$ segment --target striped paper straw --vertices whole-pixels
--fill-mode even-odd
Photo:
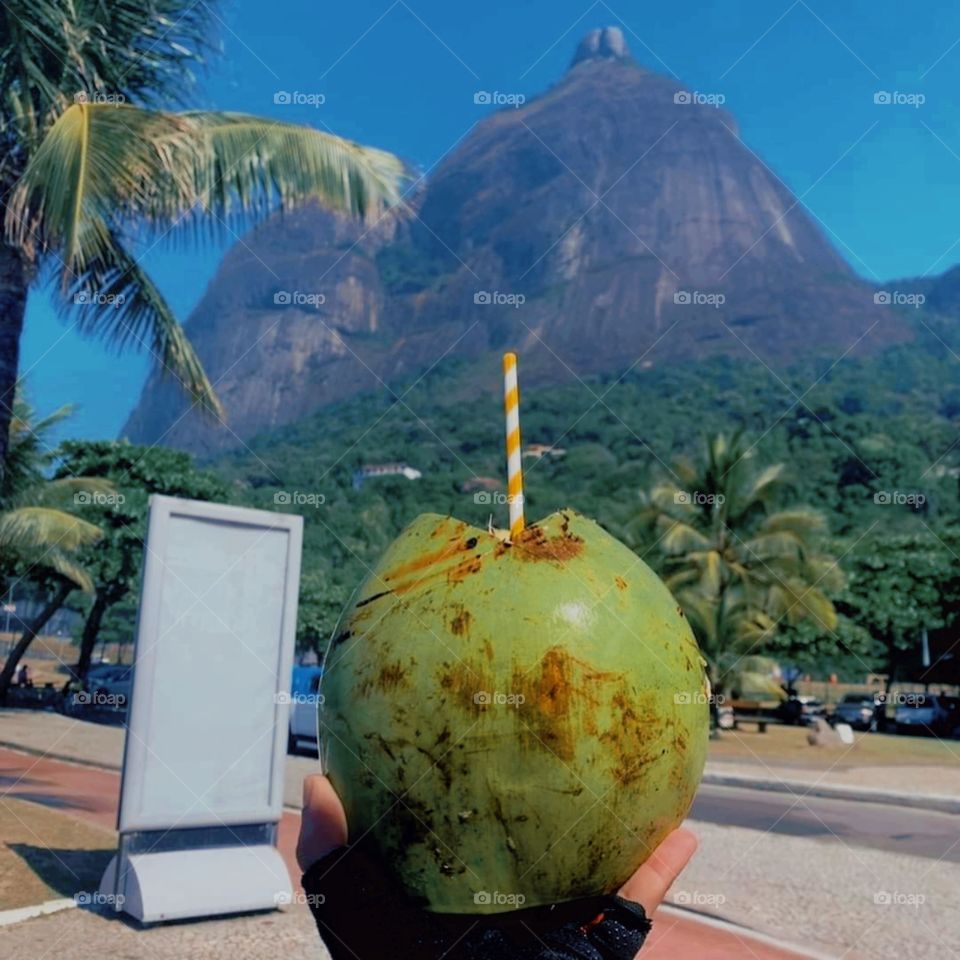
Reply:
[[[522,456],[519,420],[519,399],[517,369],[517,355],[508,351],[503,358],[504,388],[504,403],[506,423],[506,437],[508,484],[508,501],[511,539],[516,538],[524,529],[522,462]]]

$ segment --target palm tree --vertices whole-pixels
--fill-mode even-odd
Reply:
[[[658,483],[641,495],[643,503],[629,530],[641,553],[662,575],[692,625],[709,663],[715,684],[721,684],[737,658],[764,646],[781,624],[809,620],[824,631],[835,629],[837,616],[829,595],[843,584],[836,560],[818,549],[818,538],[827,528],[820,513],[801,507],[774,511],[773,505],[784,485],[785,465],[757,466],[754,448],[739,434],[707,437],[699,462],[677,461],[671,478]]]
[[[110,496],[114,486],[101,478],[75,477],[49,480],[44,473],[56,457],[45,445],[45,436],[53,426],[70,414],[70,408],[63,408],[38,421],[19,390],[15,396],[7,468],[0,480],[0,579],[18,574],[20,579],[42,580],[50,589],[47,599],[38,615],[29,623],[0,671],[0,704],[4,701],[16,668],[35,637],[76,587],[91,592],[93,586],[90,576],[75,560],[75,552],[99,539],[101,530],[97,526],[75,515],[71,510],[97,496]]]
[[[91,577],[72,559],[75,552],[99,539],[100,528],[71,512],[78,503],[87,503],[95,496],[109,496],[114,488],[108,480],[91,477],[70,477],[52,480],[46,478],[45,471],[55,460],[55,454],[45,446],[45,438],[52,428],[73,412],[67,406],[44,418],[35,419],[34,413],[18,389],[10,429],[10,444],[6,470],[0,482],[0,552],[5,564],[14,561],[27,568],[38,566],[51,569],[82,589],[92,589]]]
[[[173,233],[193,239],[256,221],[270,212],[314,199],[357,215],[397,200],[403,168],[394,156],[313,129],[240,114],[201,111],[173,112],[165,107],[182,103],[192,67],[206,56],[216,0],[6,0],[0,7],[0,196],[4,205],[4,230],[0,245],[0,471],[6,459],[27,290],[35,283],[54,280],[64,313],[76,320],[80,332],[104,337],[117,346],[150,349],[165,372],[177,379],[203,410],[222,416],[214,389],[164,297],[136,260],[136,245]]]

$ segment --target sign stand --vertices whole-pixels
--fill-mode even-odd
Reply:
[[[150,509],[118,819],[119,848],[101,880],[100,900],[144,923],[276,908],[292,899],[290,876],[275,843],[283,805],[283,782],[302,540],[302,517],[152,495]]]

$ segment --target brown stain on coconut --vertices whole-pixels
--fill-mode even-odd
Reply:
[[[521,736],[529,746],[548,750],[564,761],[573,760],[578,743],[586,736],[596,736],[597,730],[595,711],[609,696],[608,691],[624,682],[621,674],[597,670],[589,663],[573,656],[564,647],[556,646],[545,651],[538,668],[514,668],[509,692],[523,697],[518,708],[518,717],[522,725]]]
[[[449,538],[445,546],[392,569],[383,575],[382,580],[392,584],[392,592],[401,595],[441,577],[446,577],[448,583],[459,583],[482,568],[484,552],[476,552],[481,540],[476,535],[463,539],[466,524],[458,524],[456,536]]]
[[[376,687],[385,693],[395,690],[406,683],[407,675],[406,668],[398,661],[391,664],[387,664],[382,667],[375,682]]]
[[[536,525],[526,528],[514,541],[516,559],[530,561],[551,561],[561,564],[582,555],[584,548],[584,540],[570,532],[566,519],[561,526],[561,533],[549,538],[543,529]]]
[[[450,623],[450,628],[453,633],[458,636],[465,636],[469,631],[472,617],[469,611],[465,607],[460,606],[457,613]]]
[[[452,702],[471,714],[476,714],[485,708],[484,702],[478,699],[478,694],[484,693],[488,694],[496,690],[496,681],[488,672],[485,665],[468,659],[444,665],[437,678],[441,689],[448,695]]]
[[[609,747],[612,761],[611,772],[615,780],[622,786],[629,785],[642,777],[649,765],[657,759],[663,749],[660,745],[665,724],[656,707],[656,694],[651,692],[631,697],[625,686],[614,697],[613,702],[619,716],[619,721],[615,723],[598,738]]]
[[[468,549],[467,545],[470,541],[463,541],[458,535],[441,548],[431,552],[425,553],[413,560],[392,569],[383,575],[383,579],[388,583],[405,578],[413,574],[421,573],[438,564],[456,557]],[[476,547],[476,541],[473,537],[473,546]]]

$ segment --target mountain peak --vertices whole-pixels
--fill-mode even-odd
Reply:
[[[619,27],[612,26],[591,30],[581,41],[571,63],[571,68],[587,61],[619,60],[624,62],[633,63],[633,59],[628,47],[622,31]]]

